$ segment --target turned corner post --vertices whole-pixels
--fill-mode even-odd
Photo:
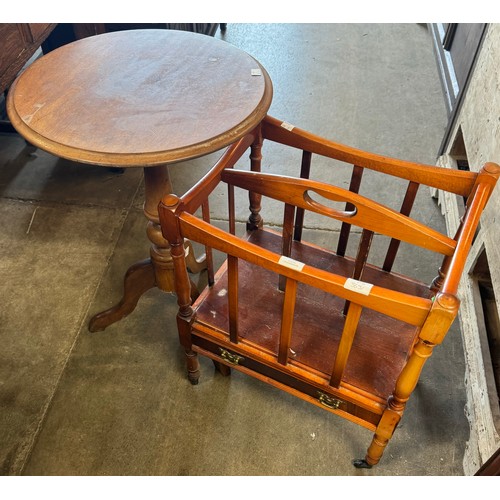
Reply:
[[[434,299],[428,315],[420,331],[409,357],[398,378],[392,395],[389,399],[386,408],[378,425],[371,443],[364,459],[354,461],[355,467],[370,467],[379,462],[384,450],[403,414],[406,405],[419,380],[424,364],[432,354],[434,347],[442,342],[458,311],[459,301],[455,295],[438,292]]]
[[[434,347],[442,342],[455,318],[457,316],[459,305],[459,300],[455,295],[438,292],[434,298],[428,315],[419,333],[419,335],[408,360],[397,380],[395,389],[389,405],[392,408],[396,411],[403,411],[405,405],[411,394],[416,386],[425,363],[432,354]]]
[[[175,290],[179,307],[179,316],[184,319],[190,319],[192,314],[191,303],[191,287],[186,264],[185,256],[184,239],[181,233],[178,217],[178,213],[182,210],[182,203],[176,195],[170,194],[164,197],[161,202],[159,208],[159,215],[162,233],[165,238],[169,243],[173,265]]]
[[[159,206],[159,215],[162,232],[164,237],[168,240],[173,264],[175,291],[179,308],[177,315],[177,320],[180,342],[184,349],[185,353],[189,381],[193,384],[197,384],[200,376],[199,365],[196,353],[192,350],[191,331],[191,326],[193,318],[193,310],[191,306],[191,282],[189,278],[186,263],[184,239],[181,232],[179,223],[178,214],[184,209],[181,200],[173,194],[169,194],[164,197]]]
[[[411,354],[397,381],[393,395],[389,397],[386,408],[379,422],[371,443],[366,453],[365,458],[353,461],[356,468],[370,468],[379,462],[384,452],[386,447],[402,417],[406,404],[417,383],[420,373],[427,358],[431,356],[434,345],[427,342],[419,338],[415,345]]]

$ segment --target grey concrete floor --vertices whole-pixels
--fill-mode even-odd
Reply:
[[[369,431],[239,373],[225,379],[214,372],[211,362],[203,359],[200,385],[193,387],[187,381],[175,323],[176,297],[153,290],[143,295],[134,313],[100,333],[89,333],[87,326],[90,316],[115,304],[121,295],[123,274],[130,264],[149,256],[142,206],[143,186],[141,169],[130,169],[119,175],[101,167],[76,164],[27,147],[21,137],[2,135],[0,141],[0,470],[3,475],[304,475],[317,476],[462,475],[462,457],[469,430],[465,416],[464,363],[458,323],[431,359],[380,464],[371,470],[354,470],[350,459],[363,456],[372,436]],[[215,35],[251,53],[266,67],[274,83],[274,99],[269,114],[342,143],[392,156],[433,164],[444,131],[446,113],[429,33],[424,25],[230,24],[226,32]],[[219,156],[215,155],[170,167],[175,192],[182,195]],[[401,269],[432,278],[438,264],[420,252],[403,254]],[[264,170],[275,172],[297,172],[297,162],[272,147],[264,150]],[[422,218],[442,231],[445,227],[439,208],[427,192],[420,192],[418,209]],[[319,240],[330,238],[335,231],[310,222],[309,233]],[[373,181],[368,188],[392,202],[392,190]],[[332,170],[313,164],[315,177],[327,180]],[[275,224],[271,210],[265,221]]]

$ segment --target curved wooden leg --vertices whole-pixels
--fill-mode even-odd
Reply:
[[[187,267],[191,273],[195,274],[199,273],[207,268],[207,264],[206,257],[203,253],[197,260],[193,249],[192,244],[189,240],[185,240],[185,245],[186,259]]]
[[[96,315],[90,320],[89,327],[90,332],[102,331],[109,325],[120,320],[134,310],[140,297],[149,289],[156,287],[165,292],[174,292],[175,288],[172,257],[169,243],[163,236],[159,222],[158,205],[163,195],[172,191],[168,170],[164,164],[159,166],[144,168],[145,191],[144,214],[148,220],[147,229],[147,236],[151,243],[150,258],[133,265],[128,270],[124,279],[124,294],[119,303],[111,308]],[[197,260],[190,242],[185,247],[187,265],[192,272],[197,273],[206,268],[206,261],[204,256]],[[194,303],[199,294],[196,286],[191,280],[191,297]]]
[[[108,326],[118,321],[132,312],[136,306],[140,297],[148,290],[156,286],[155,274],[151,259],[146,259],[130,267],[127,272],[124,279],[124,291],[123,296],[119,303],[111,308],[95,315],[89,322],[89,330],[92,332],[102,331]]]

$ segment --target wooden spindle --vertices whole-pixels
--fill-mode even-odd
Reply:
[[[345,256],[345,254],[349,238],[351,224],[343,222],[341,228],[337,249],[337,256]],[[363,167],[353,166],[349,190],[354,193],[358,193],[360,186],[363,173],[364,170]],[[349,212],[354,210],[355,208],[354,204],[347,202],[345,208],[345,210]]]
[[[287,364],[290,348],[293,324],[297,287],[297,281],[289,278],[286,281],[284,302],[282,312],[281,326],[278,356],[278,362],[283,365]]]
[[[358,280],[361,278],[363,270],[366,264],[368,257],[374,233],[371,231],[363,229],[359,245],[355,263],[355,267],[352,278]]]
[[[416,196],[419,186],[419,184],[415,182],[409,182],[407,189],[401,208],[400,213],[404,215],[409,216],[411,212]],[[400,245],[400,240],[392,238],[390,243],[383,266],[383,270],[389,272],[391,271]]]
[[[214,284],[214,276],[213,255],[212,248],[208,246],[205,246],[205,258],[207,269],[207,273],[208,285],[211,286]],[[209,202],[207,198],[202,204],[202,217],[205,222],[210,223],[210,215]]]
[[[283,224],[282,235],[282,255],[289,257],[291,256],[292,240],[293,226],[294,222],[293,222],[295,211],[295,207],[289,204],[285,204]],[[281,275],[279,277],[279,290],[284,291],[285,289],[286,277]]]
[[[294,240],[301,242],[304,219],[304,209],[300,208],[297,208],[295,223]],[[311,163],[312,153],[304,150],[302,156],[300,178],[309,179],[310,175],[310,171]]]
[[[230,341],[234,343],[238,343],[238,269],[238,260],[235,256],[228,255],[227,263],[228,265],[228,299],[229,321],[229,325]]]
[[[251,213],[247,222],[247,231],[252,231],[261,228],[263,225],[263,221],[260,214],[261,208],[261,201],[262,197],[259,193],[249,192],[249,208]],[[252,172],[261,172],[261,162],[262,156],[261,152],[263,139],[260,130],[251,146],[250,161],[250,167]]]
[[[330,384],[335,387],[339,387],[348,359],[362,310],[362,308],[359,304],[351,303],[347,314],[343,331],[333,368]]]
[[[234,235],[236,230],[235,227],[235,213],[234,190],[234,186],[228,183],[228,216],[229,232]]]
[[[355,262],[355,267],[353,273],[352,278],[356,280],[360,280],[365,266],[368,258],[370,248],[374,233],[371,231],[364,229],[362,233]],[[349,307],[349,301],[345,302],[343,315],[347,315]]]

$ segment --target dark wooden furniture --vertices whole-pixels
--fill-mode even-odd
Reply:
[[[210,357],[224,374],[231,366],[374,431],[374,436],[365,458],[353,462],[358,467],[370,467],[378,462],[403,413],[405,406],[434,347],[441,343],[458,312],[457,288],[479,219],[500,174],[500,166],[488,162],[479,173],[452,170],[401,161],[368,153],[331,142],[267,116],[255,130],[238,141],[197,185],[181,197],[165,196],[160,207],[160,225],[172,249],[179,309],[177,317],[180,340],[186,355],[189,380],[195,384],[200,376],[197,353]],[[431,186],[467,198],[467,208],[455,238],[439,232],[409,216],[419,185]],[[392,271],[401,241],[437,254],[442,264],[431,284],[421,282],[418,276],[409,276]],[[300,178],[260,173],[261,146],[268,141],[303,151]],[[207,247],[208,283],[193,305],[184,249],[185,237],[201,243]],[[309,179],[312,156],[333,158],[353,165],[349,189]],[[338,223],[339,237],[336,248],[304,241],[303,219],[312,215]],[[210,223],[210,196],[221,183],[228,186],[228,229]],[[385,190],[404,185],[400,212],[375,201],[374,176],[381,176]],[[240,213],[237,193],[249,192],[251,212],[244,235],[236,235],[235,213]],[[266,228],[260,214],[262,195],[275,213],[279,204],[283,206],[282,230]],[[251,170],[246,172],[232,168],[247,148],[251,148]],[[211,267],[215,250],[228,256],[215,275]],[[328,177],[334,182],[345,165],[334,162]],[[362,175],[369,177],[368,197],[359,194]],[[374,262],[371,255],[377,246],[385,250],[380,262]],[[352,249],[352,237],[360,241]]]
[[[13,84],[7,100],[7,108],[10,119],[17,131],[32,144],[55,155],[79,162],[114,167],[144,167],[145,191],[144,212],[148,220],[147,234],[151,242],[151,257],[131,267],[126,274],[124,297],[116,306],[95,316],[90,323],[91,331],[101,330],[133,311],[141,295],[147,290],[155,286],[165,291],[173,291],[173,272],[168,242],[161,235],[157,209],[161,196],[172,191],[167,164],[201,156],[224,148],[252,130],[265,116],[272,99],[272,84],[266,71],[254,58],[230,44],[201,34],[171,30],[131,30],[91,36],[61,47],[35,61]],[[195,260],[191,251],[190,266],[195,271],[205,264]]]
[[[0,23],[0,94],[5,93],[23,67],[35,53],[42,43],[49,35],[56,25],[49,23]],[[15,131],[9,122],[5,118],[4,112],[5,112],[3,97],[0,101],[1,106],[0,121],[0,132],[7,133],[14,133]]]
[[[213,36],[219,25],[212,23],[59,23],[42,45],[45,54],[59,47],[80,39],[109,32],[129,30],[146,29],[170,29],[194,32]]]
[[[16,77],[18,73],[41,45],[51,32],[55,28],[56,24],[46,23],[0,23],[0,42],[1,46],[0,55],[0,92],[4,92],[9,87]]]

